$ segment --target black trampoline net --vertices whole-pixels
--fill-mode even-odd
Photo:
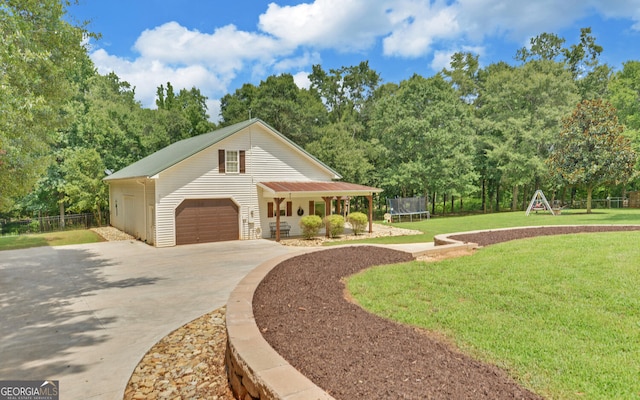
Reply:
[[[395,198],[387,199],[390,214],[411,214],[424,213],[427,211],[426,198],[424,197],[411,197],[407,198]]]

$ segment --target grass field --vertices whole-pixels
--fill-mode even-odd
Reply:
[[[0,237],[0,251],[5,250],[19,249],[43,246],[56,246],[72,244],[91,243],[103,241],[101,237],[91,230],[74,230],[70,231],[65,231],[31,235],[9,236],[4,236]]]
[[[464,351],[478,358],[503,367],[527,387],[547,398],[562,399],[640,399],[640,251],[640,232],[624,232],[542,237],[504,243],[484,248],[472,256],[431,263],[416,262],[373,268],[349,279],[348,288],[355,299],[365,308],[381,316],[442,333]],[[590,215],[574,213],[557,217],[540,215],[527,217],[515,213],[436,219],[404,225],[423,230],[434,227],[425,236],[438,233],[514,226],[564,224],[640,224],[640,212],[633,210],[608,211]]]
[[[423,235],[395,236],[371,239],[365,239],[359,242],[366,243],[390,244],[423,242],[433,241],[433,235],[476,230],[528,226],[561,225],[606,224],[640,224],[640,209],[620,209],[594,210],[593,214],[586,214],[585,210],[566,210],[562,215],[554,216],[549,213],[532,213],[527,217],[523,211],[472,215],[468,216],[436,217],[426,220],[411,222],[394,223],[393,226],[421,231]],[[329,242],[327,245],[338,245],[347,243],[343,241]]]

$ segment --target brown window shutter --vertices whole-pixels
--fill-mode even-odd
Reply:
[[[224,149],[220,149],[218,150],[219,164],[218,162],[219,169],[219,173],[225,173],[225,151]]]
[[[313,201],[309,201],[309,215],[314,215],[315,213],[315,202]]]
[[[246,173],[245,162],[245,152],[246,151],[243,150],[239,151],[239,172],[242,173]]]
[[[292,216],[292,202],[290,201],[288,201],[286,205],[286,216]]]
[[[274,203],[272,202],[268,202],[268,218],[270,218],[274,216]]]

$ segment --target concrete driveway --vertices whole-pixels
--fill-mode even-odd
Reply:
[[[107,242],[95,244],[37,248],[0,252],[0,380],[60,380],[60,399],[121,399],[131,373],[145,353],[158,341],[173,330],[198,317],[225,304],[230,292],[248,272],[265,260],[297,250],[266,240],[253,240],[181,246],[159,249],[134,241]]]

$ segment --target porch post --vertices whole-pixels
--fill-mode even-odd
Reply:
[[[328,219],[327,217],[331,215],[331,202],[333,198],[334,197],[322,197],[322,198],[325,202],[325,235],[328,239],[330,236],[330,232]]]
[[[367,197],[369,205],[369,233],[372,233],[373,231],[372,225],[373,223],[373,200],[372,202],[373,195],[372,195],[367,196]]]
[[[276,242],[280,242],[280,205],[284,198],[274,198],[274,199],[276,206]]]

